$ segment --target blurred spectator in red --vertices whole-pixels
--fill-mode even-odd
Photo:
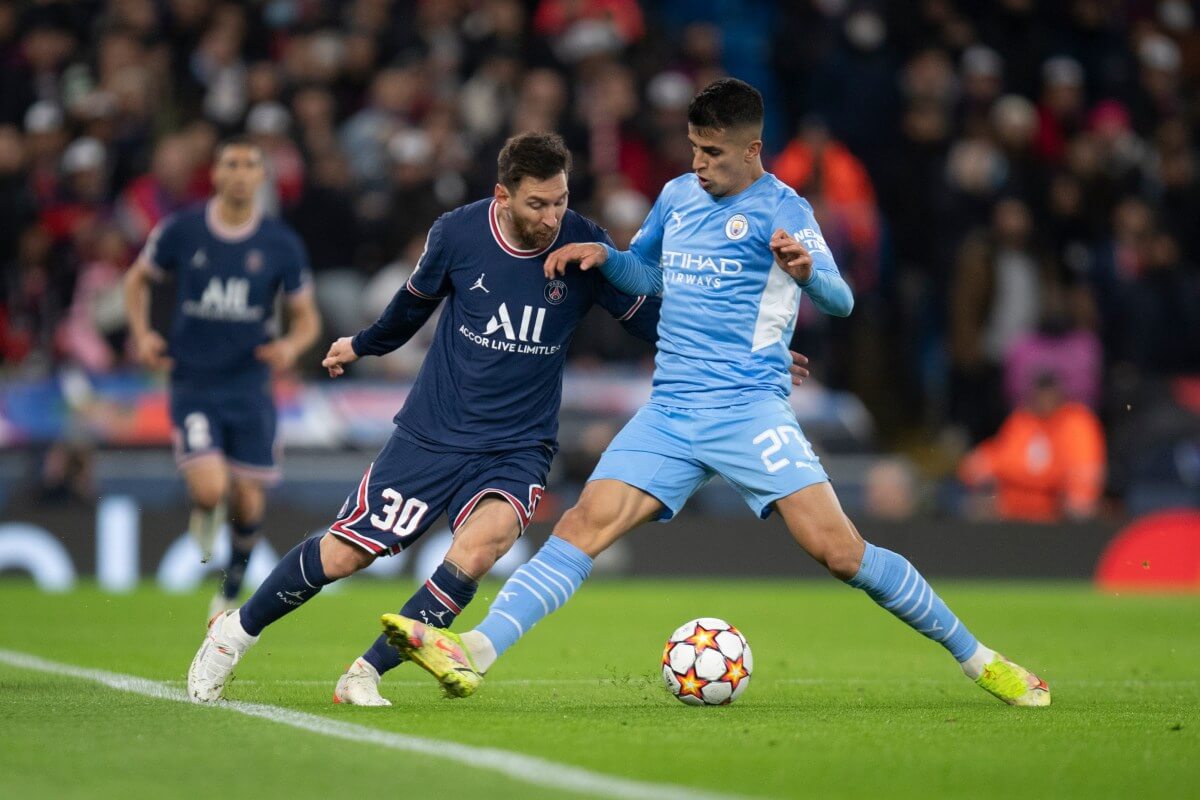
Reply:
[[[1106,471],[1105,436],[1097,416],[1083,404],[1067,401],[1056,377],[1048,372],[1037,378],[1029,402],[1012,413],[995,436],[983,442],[966,456],[959,467],[959,477],[968,487],[978,490],[995,489],[995,515],[1003,519],[1037,522],[1055,522],[1064,519],[1086,519],[1097,513]]]
[[[116,214],[128,241],[132,243],[144,242],[153,228],[166,216],[191,203],[198,201],[204,195],[194,194],[194,176],[196,164],[192,147],[183,135],[175,135],[162,138],[155,149],[151,172],[141,176],[128,185],[117,200]]]
[[[1067,56],[1057,56],[1045,61],[1042,70],[1043,88],[1038,110],[1039,118],[1038,151],[1045,161],[1056,164],[1064,159],[1068,139],[1082,128],[1085,98],[1084,93],[1084,72],[1079,62]]]
[[[839,253],[835,250],[841,269],[848,275],[858,293],[873,289],[877,280],[879,237],[879,220],[875,194],[870,177],[860,161],[841,143],[831,138],[823,119],[810,117],[803,121],[797,134],[773,164],[772,171],[778,178],[824,211],[819,220],[832,242],[834,231],[845,231],[848,247]]]
[[[282,104],[275,102],[263,102],[252,107],[246,119],[246,131],[263,152],[267,178],[261,190],[260,207],[268,213],[279,214],[282,209],[294,205],[299,199],[303,190],[305,167],[304,160],[297,146],[288,136],[291,125],[291,115]]]
[[[111,212],[108,202],[109,184],[107,155],[104,146],[93,137],[81,137],[70,144],[63,153],[61,167],[65,178],[55,203],[45,209],[41,217],[42,226],[59,243],[76,241],[90,233],[99,222]]]
[[[99,229],[94,242],[88,243],[87,259],[80,269],[71,303],[56,332],[57,349],[72,361],[93,373],[105,372],[113,368],[119,360],[125,342],[126,320],[122,288],[122,278],[131,258],[130,250],[120,229],[111,225]]]
[[[571,28],[581,24],[600,23],[610,27],[624,44],[629,44],[641,38],[645,30],[643,16],[637,0],[541,0],[533,17],[533,28],[540,35],[551,38],[568,35]]]

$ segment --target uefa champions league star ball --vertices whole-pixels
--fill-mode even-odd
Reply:
[[[731,624],[716,618],[699,618],[688,622],[676,629],[665,645],[662,658],[662,676],[667,690],[682,702],[691,705],[726,705],[737,699],[747,688],[753,667],[752,652],[745,637]]]

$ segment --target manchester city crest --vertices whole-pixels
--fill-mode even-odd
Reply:
[[[744,237],[748,232],[748,220],[743,214],[736,214],[727,221],[725,228],[725,233],[728,239],[733,240],[738,240]]]
[[[557,305],[563,302],[567,294],[567,287],[564,281],[555,279],[547,283],[544,292],[545,299],[552,305]]]

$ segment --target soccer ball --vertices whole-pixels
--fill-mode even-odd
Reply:
[[[745,637],[731,624],[716,618],[700,618],[688,622],[676,629],[666,643],[662,657],[662,674],[667,690],[682,702],[692,705],[726,705],[737,699],[747,688],[753,667],[752,653]]]

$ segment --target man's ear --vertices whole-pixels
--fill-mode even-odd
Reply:
[[[501,207],[507,209],[508,206],[511,200],[511,196],[506,187],[505,187],[500,183],[496,183],[494,190],[494,198]]]
[[[763,143],[760,138],[752,140],[747,146],[745,160],[750,161],[760,157]]]

